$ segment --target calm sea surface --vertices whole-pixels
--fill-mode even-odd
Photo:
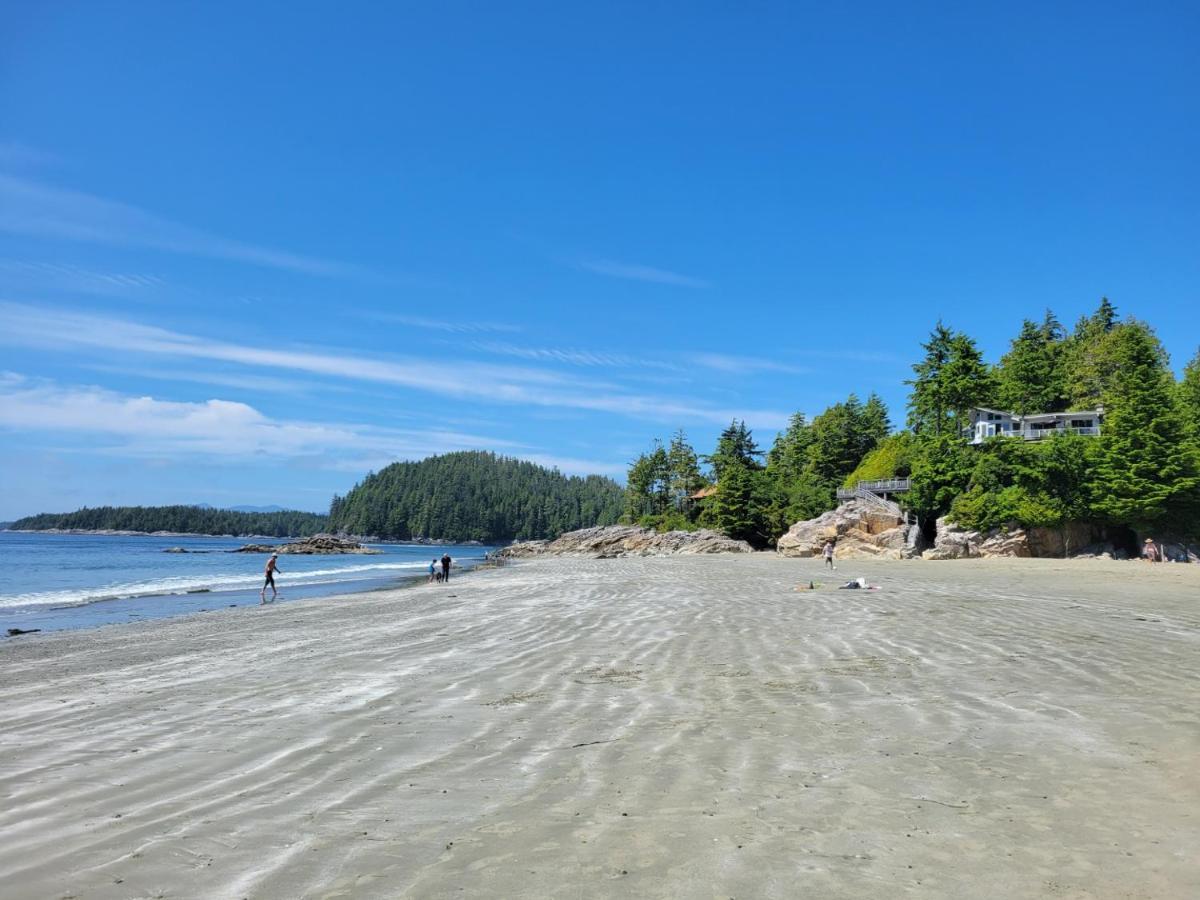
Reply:
[[[8,628],[57,630],[141,620],[258,602],[267,555],[228,553],[254,539],[243,538],[70,535],[0,532],[0,641]],[[427,572],[430,561],[448,551],[457,569],[477,565],[491,547],[384,544],[371,546],[383,555],[280,556],[276,582],[283,601],[399,586]],[[189,553],[165,553],[171,547],[185,547]],[[284,539],[258,539],[263,543],[283,543]]]

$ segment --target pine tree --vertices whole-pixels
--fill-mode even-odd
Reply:
[[[704,482],[699,466],[699,457],[688,441],[685,434],[681,428],[672,438],[667,454],[668,481],[671,507],[678,511],[684,511],[689,497],[703,486]]]
[[[1200,349],[1185,368],[1182,381],[1178,384],[1178,395],[1181,409],[1190,428],[1193,438],[1200,439]]]
[[[1095,510],[1112,523],[1147,528],[1163,522],[1171,509],[1190,501],[1200,481],[1194,443],[1188,440],[1187,427],[1161,345],[1146,325],[1129,320],[1111,331],[1107,339],[1115,368],[1104,399],[1106,414],[1095,473]]]
[[[1065,376],[1062,357],[1061,328],[1048,310],[1046,319],[1040,326],[1028,319],[1023,322],[1021,333],[1013,340],[1010,351],[1002,359],[998,371],[997,402],[1001,408],[1021,414],[1063,411],[1067,405]]]
[[[1064,351],[1064,378],[1070,409],[1091,409],[1100,404],[1117,372],[1117,364],[1110,335],[1118,326],[1116,309],[1105,296],[1094,314],[1080,319]]]
[[[957,434],[965,421],[965,416],[969,408],[991,404],[994,398],[995,380],[975,342],[965,334],[952,332],[939,320],[928,343],[921,344],[927,355],[921,362],[913,366],[915,378],[905,382],[912,386],[909,405],[909,425],[915,433],[938,435],[945,433]]]

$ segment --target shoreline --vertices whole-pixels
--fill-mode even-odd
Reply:
[[[528,560],[426,592],[400,589],[279,605],[225,616],[194,616],[0,644],[0,676],[6,685],[5,763],[0,773],[0,876],[16,900],[70,894],[114,900],[134,895],[439,897],[714,896],[876,897],[882,884],[896,896],[954,899],[1002,892],[1006,898],[1188,896],[1200,885],[1200,867],[1190,850],[1200,839],[1194,686],[1200,673],[1197,569],[1050,560],[981,560],[970,566],[907,566],[871,561],[852,566],[883,591],[796,593],[795,585],[822,576],[817,561],[751,556]]]
[[[292,541],[303,540],[313,535],[287,535],[281,536],[257,534],[222,534],[158,531],[152,532],[128,530],[94,529],[23,529],[1,528],[0,533],[43,535],[64,535],[87,536],[209,538],[240,540],[252,538],[279,541],[283,540]],[[451,547],[493,546],[498,547],[505,545],[499,544],[493,545],[478,541],[453,542],[449,541],[411,541],[377,540],[361,536],[349,535],[347,539],[356,540],[361,543],[400,546],[444,546]]]
[[[61,606],[33,606],[0,608],[0,647],[7,641],[26,640],[41,634],[84,633],[98,629],[176,620],[193,616],[227,613],[235,609],[292,605],[299,603],[323,603],[365,595],[407,590],[428,584],[426,574],[407,574],[367,580],[357,589],[347,587],[345,582],[321,583],[287,587],[288,594],[281,590],[278,599],[260,603],[259,589],[201,590],[111,598]],[[478,568],[496,568],[482,563],[478,566],[464,566],[452,575],[452,581],[468,576]],[[11,627],[20,628],[24,633],[9,636],[2,632]],[[158,608],[165,600],[173,607],[168,610]]]

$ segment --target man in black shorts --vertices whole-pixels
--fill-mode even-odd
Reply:
[[[442,573],[443,577],[442,579],[443,583],[449,580],[450,568],[452,560],[448,553],[445,553],[441,559]]]
[[[265,570],[265,581],[262,589],[260,593],[260,602],[265,604],[265,591],[267,586],[271,586],[273,593],[273,602],[277,596],[277,591],[274,580],[274,575],[278,571],[277,564],[277,554],[272,554],[267,562]]]

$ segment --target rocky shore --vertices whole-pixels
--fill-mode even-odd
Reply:
[[[571,556],[597,558],[608,558],[731,553],[753,553],[753,548],[746,542],[732,539],[711,530],[659,532],[635,526],[606,526],[569,532],[552,541],[540,540],[515,543],[494,553],[493,557],[499,559],[514,559],[553,556]]]
[[[229,552],[242,553],[277,553],[281,555],[322,555],[345,554],[381,554],[382,551],[363,546],[359,541],[327,534],[321,534],[283,545],[249,544]]]
[[[841,558],[863,558],[904,559],[919,556],[921,552],[921,536],[919,526],[905,522],[904,518],[879,509],[859,500],[853,500],[815,518],[795,524],[777,541],[777,552],[782,556],[806,558],[819,556],[827,540],[835,543],[837,556]]]
[[[1069,523],[1057,528],[1012,526],[982,532],[964,528],[944,517],[938,519],[932,545],[919,525],[863,501],[853,500],[810,520],[797,523],[777,541],[777,552],[782,556],[806,558],[819,556],[827,540],[834,542],[838,559],[921,559],[938,560],[980,558],[1091,558],[1121,560],[1130,558],[1128,552],[1107,538],[1102,528],[1086,523]],[[1200,563],[1200,546],[1181,540],[1168,539],[1154,541],[1165,560]]]

